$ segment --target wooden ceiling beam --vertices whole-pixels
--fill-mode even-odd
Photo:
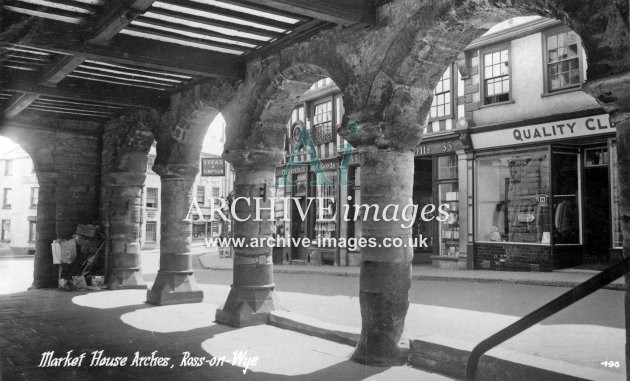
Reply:
[[[23,45],[44,50],[51,53],[70,55],[86,59],[161,71],[165,71],[200,77],[221,78],[243,78],[245,71],[245,60],[240,56],[193,48],[136,37],[119,35],[115,38],[116,44],[110,47],[95,45],[73,45],[61,40],[43,42],[35,36]]]
[[[4,108],[3,113],[3,117],[6,119],[12,119],[20,113],[31,105],[40,95],[28,92],[18,92],[10,98]]]
[[[373,17],[374,7],[371,0],[257,0],[256,3],[262,5],[272,8],[296,14],[299,14],[318,19],[346,26],[362,23],[370,24]],[[247,1],[239,1],[232,0],[231,3],[243,3],[247,4]]]
[[[132,90],[128,87],[121,89],[117,89],[101,86],[91,86],[87,89],[79,88],[71,88],[73,89],[47,87],[31,81],[12,78],[2,82],[2,90],[24,93],[28,93],[38,97],[43,96],[90,102],[95,103],[103,103],[126,107],[155,108],[159,107],[160,98],[151,92]],[[34,98],[33,101],[38,98]]]
[[[92,36],[88,41],[89,43],[106,46],[110,44],[111,40],[123,29],[129,25],[134,19],[148,10],[156,0],[134,0],[132,1],[111,1],[107,3],[95,24]]]

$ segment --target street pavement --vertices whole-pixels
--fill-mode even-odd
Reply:
[[[403,336],[407,338],[451,338],[476,343],[536,307],[567,290],[563,287],[536,286],[528,284],[474,282],[444,279],[432,281],[415,280],[410,291],[411,303]],[[498,350],[531,355],[608,372],[606,379],[624,379],[624,343],[623,292],[611,290],[601,290],[584,300],[502,345]],[[152,308],[143,304],[146,292],[139,290],[90,293],[72,299],[71,307],[80,306],[79,315],[88,316],[81,308],[123,311],[114,320],[155,335],[176,327],[179,332],[187,332],[207,327],[217,307],[226,300],[232,273],[227,270],[199,270],[195,275],[205,294],[204,304]],[[359,379],[370,377],[386,377],[380,379],[430,379],[439,375],[427,375],[397,378],[391,372],[411,372],[416,370],[407,367],[381,372],[368,371],[346,359],[353,348],[332,342],[334,358],[342,360],[333,366],[323,366],[329,363],[321,358],[313,362],[317,370],[307,365],[312,363],[304,360],[313,356],[309,351],[321,352],[321,343],[295,349],[279,343],[310,343],[297,333],[265,326],[251,329],[259,333],[237,330],[225,336],[213,334],[211,338],[224,337],[224,341],[214,341],[217,347],[200,346],[208,353],[207,348],[233,349],[232,342],[255,343],[258,339],[272,346],[278,343],[277,348],[265,348],[264,353],[278,352],[278,358],[266,357],[267,366],[285,368],[283,376],[310,379]],[[358,278],[354,276],[333,276],[309,273],[276,273],[279,308],[339,327],[350,332],[359,332]],[[32,259],[0,261],[0,293],[7,293],[0,315],[11,314],[16,297],[29,305],[33,303],[32,296],[40,292],[16,293],[28,286],[32,269]],[[156,253],[144,253],[143,258],[143,271],[146,281],[153,281],[156,270]],[[20,323],[13,331],[23,331],[33,328],[23,322],[34,322],[41,311],[18,310],[33,320],[12,319]],[[262,379],[278,379],[279,369],[261,368],[250,374],[264,375]],[[288,349],[295,358],[290,362],[296,369],[273,363]],[[177,374],[176,379],[196,379],[196,374],[208,374],[197,369]],[[225,368],[211,368],[213,376],[238,379]],[[603,369],[601,361],[619,361],[619,368]],[[61,295],[74,294],[54,291],[40,291],[52,292],[54,301]],[[90,314],[96,325],[101,324],[101,316]],[[342,370],[351,371],[347,378],[339,378]],[[113,343],[108,343],[111,351],[122,351]],[[232,262],[217,255],[216,261]],[[58,316],[57,325],[68,317]],[[343,357],[336,357],[344,349],[348,350]],[[223,326],[212,323],[213,330]],[[65,348],[73,349],[72,340]],[[56,315],[51,311],[45,311],[46,315]],[[268,333],[273,339],[263,339]],[[1,321],[12,321],[4,316]]]

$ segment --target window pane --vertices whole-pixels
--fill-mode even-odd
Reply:
[[[554,75],[557,74],[558,68],[558,64],[556,63],[549,65],[549,73],[550,75]]]
[[[557,49],[555,49],[550,51],[549,52],[549,62],[554,62],[558,60],[558,54]]]
[[[501,52],[501,62],[507,62],[509,60],[508,57],[508,50],[504,50],[502,51]]]
[[[489,82],[487,86],[486,92],[488,96],[490,96],[494,95],[494,84]]]
[[[566,33],[562,33],[558,34],[558,46],[562,46],[566,45]]]
[[[569,61],[564,61],[560,63],[560,67],[559,71],[561,72],[565,72],[569,71]]]
[[[501,61],[500,52],[496,52],[492,54],[493,58],[493,64],[496,64],[500,62]]]
[[[537,151],[514,155],[506,154],[476,159],[477,176],[479,180],[476,184],[476,241],[547,243],[550,235],[549,216],[550,210],[548,202],[540,202],[540,195],[548,197],[549,193],[549,158],[546,150]]]
[[[561,60],[567,58],[567,51],[566,47],[561,47],[559,48],[558,49],[558,59]]]
[[[558,48],[557,47],[557,36],[556,35],[550,36],[547,39],[547,47],[549,50]]]
[[[485,66],[489,66],[493,64],[492,58],[492,54],[485,54],[484,57],[484,64]]]
[[[554,243],[579,243],[580,239],[579,228],[578,171],[578,162],[579,158],[578,154],[557,153],[553,153],[553,163],[554,173],[562,173],[562,176],[555,176],[553,182],[554,197],[553,200],[553,219]]]
[[[501,75],[505,75],[509,74],[509,65],[507,61],[500,66],[501,70]]]
[[[572,45],[569,45],[568,48],[568,56],[571,57],[575,57],[578,55],[577,46],[576,44]]]

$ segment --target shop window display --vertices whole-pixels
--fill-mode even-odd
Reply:
[[[478,179],[476,193],[476,207],[477,211],[476,230],[476,241],[551,244],[551,235],[549,197],[550,186],[549,181],[550,158],[547,150],[526,153],[498,155],[478,158],[476,163]]]

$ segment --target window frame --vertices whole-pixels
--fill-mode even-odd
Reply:
[[[3,242],[10,242],[11,240],[11,220],[9,219],[4,219],[0,221],[1,224],[0,229],[1,230],[0,235],[0,240]],[[5,233],[5,223],[8,223],[8,229],[6,230],[8,233],[9,238],[6,238]]]
[[[429,113],[429,117],[428,122],[433,122],[442,120],[453,119],[454,117],[454,94],[456,82],[454,80],[454,76],[455,72],[453,62],[448,67],[451,73],[449,80],[450,84],[450,88],[448,92],[450,93],[450,105],[448,108],[448,114],[441,116],[431,117],[431,109],[432,105],[430,106]],[[435,86],[433,92],[434,99],[438,94],[435,93]],[[440,77],[440,81],[446,70],[446,68]],[[445,92],[439,93],[444,94]]]
[[[9,188],[3,188],[3,194],[2,203],[2,207],[5,209],[10,209],[11,207],[11,203],[9,202],[10,194],[12,188],[8,187]]]
[[[584,62],[582,40],[578,33],[567,26],[560,26],[545,30],[541,32],[542,61],[543,69],[543,96],[555,95],[574,91],[581,90],[585,80],[584,71]],[[549,36],[568,32],[570,31],[574,32],[577,36],[578,40],[578,56],[577,54],[578,62],[579,84],[569,86],[554,90],[550,90],[549,77],[549,65],[548,60],[549,54],[547,41]]]
[[[513,85],[512,81],[513,77],[512,67],[511,63],[513,59],[511,45],[511,41],[509,41],[504,43],[483,48],[478,51],[479,59],[479,72],[480,100],[480,107],[490,107],[514,103],[514,99],[512,95]],[[485,55],[501,51],[506,49],[508,53],[508,81],[509,85],[508,100],[494,103],[487,103],[485,99],[486,98],[485,73]]]
[[[39,189],[39,187],[31,187],[30,202],[30,206],[33,207],[37,207],[38,203]]]
[[[205,205],[206,198],[205,195],[205,186],[198,185],[196,189],[196,200],[199,205]],[[200,197],[201,195],[201,199]]]
[[[145,242],[157,242],[157,221],[147,221],[145,224]],[[149,239],[149,226],[153,226],[155,228],[152,232],[154,235],[153,239]]]
[[[4,162],[4,166],[3,170],[4,172],[4,176],[12,176],[13,174],[13,160],[11,159],[6,159]]]
[[[334,130],[335,125],[334,112],[334,98],[332,95],[326,97],[320,98],[312,102],[311,103],[309,108],[311,112],[308,118],[310,122],[309,131],[315,145],[324,144],[335,141],[335,136],[336,134]],[[316,127],[327,123],[330,127],[332,133],[330,139],[318,140],[313,134]],[[329,103],[327,112],[331,117],[327,120],[319,123],[315,123],[316,113],[317,106],[318,107]]]
[[[146,190],[145,206],[146,208],[157,209],[159,208],[159,192],[158,188],[152,187],[147,187]],[[155,206],[149,206],[149,190],[155,190]]]
[[[28,242],[31,243],[36,242],[37,232],[37,225],[36,220],[28,220],[28,225],[29,223],[28,230],[29,234],[28,238]]]

